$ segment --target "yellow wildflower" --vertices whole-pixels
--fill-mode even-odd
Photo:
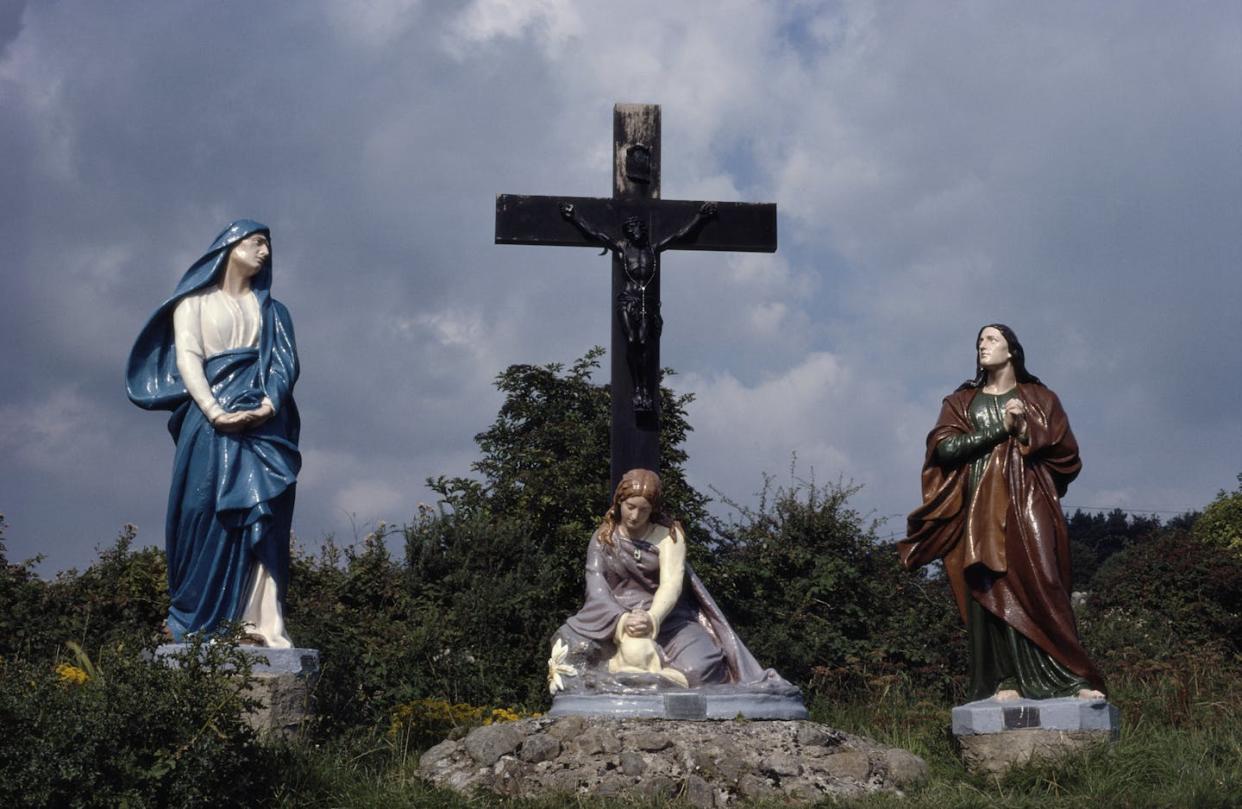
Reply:
[[[56,666],[55,671],[62,683],[69,683],[75,685],[80,685],[86,682],[90,678],[86,671],[76,666],[65,663],[61,663]]]
[[[521,714],[509,708],[500,707],[492,709],[490,718],[487,720],[487,724],[498,722],[510,722],[520,720]]]

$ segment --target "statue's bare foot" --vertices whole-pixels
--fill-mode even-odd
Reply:
[[[1106,698],[1104,693],[1096,689],[1084,688],[1079,690],[1076,696],[1078,699],[1089,700],[1101,700]]]
[[[238,640],[238,644],[242,646],[249,646],[264,647],[267,645],[264,637],[256,633],[246,633]]]
[[[1009,689],[1003,689],[997,691],[993,698],[994,699],[1001,702],[1018,700],[1021,698],[1020,694],[1017,690]]]

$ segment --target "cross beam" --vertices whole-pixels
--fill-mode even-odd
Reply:
[[[612,396],[611,473],[613,487],[629,468],[659,469],[659,338],[662,330],[659,289],[660,253],[666,250],[773,252],[777,249],[776,204],[768,203],[709,202],[660,199],[660,109],[658,105],[617,104],[614,108],[613,196],[609,198],[497,195],[495,243],[549,246],[604,247],[613,253],[612,282],[611,392]]]
[[[631,215],[647,219],[649,232],[655,237],[676,229],[676,225],[692,218],[704,201],[657,200],[639,204],[623,199],[539,196],[501,194],[497,196],[495,243],[546,246],[601,247],[597,241],[589,239],[558,213],[558,206],[565,201],[572,204],[587,217],[599,222],[622,222]],[[669,249],[709,251],[771,252],[775,251],[776,207],[775,203],[735,203],[719,202],[717,216],[703,226],[697,235],[674,242]]]

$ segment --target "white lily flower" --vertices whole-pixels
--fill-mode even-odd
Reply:
[[[562,675],[569,676],[575,676],[579,673],[576,668],[565,663],[569,648],[559,636],[553,645],[548,663],[548,681],[550,694],[555,695],[559,690],[563,690],[564,686]]]

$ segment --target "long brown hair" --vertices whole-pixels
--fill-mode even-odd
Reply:
[[[978,362],[978,350],[983,331],[988,328],[995,328],[1006,341],[1016,379],[1020,383],[1043,385],[1042,381],[1026,369],[1024,349],[1013,330],[1006,325],[998,323],[992,323],[982,326],[977,334],[975,343],[976,371],[975,377],[962,383],[956,390],[961,390],[969,388],[980,388],[987,382],[987,373]]]
[[[644,497],[652,507],[650,522],[672,529],[671,534],[676,542],[676,534],[680,527],[675,520],[663,511],[662,486],[658,474],[653,471],[639,468],[630,470],[624,474],[615,491],[610,508],[604,517],[596,533],[596,537],[605,545],[611,547],[613,543],[612,534],[620,518],[620,507],[622,502],[632,497]]]

